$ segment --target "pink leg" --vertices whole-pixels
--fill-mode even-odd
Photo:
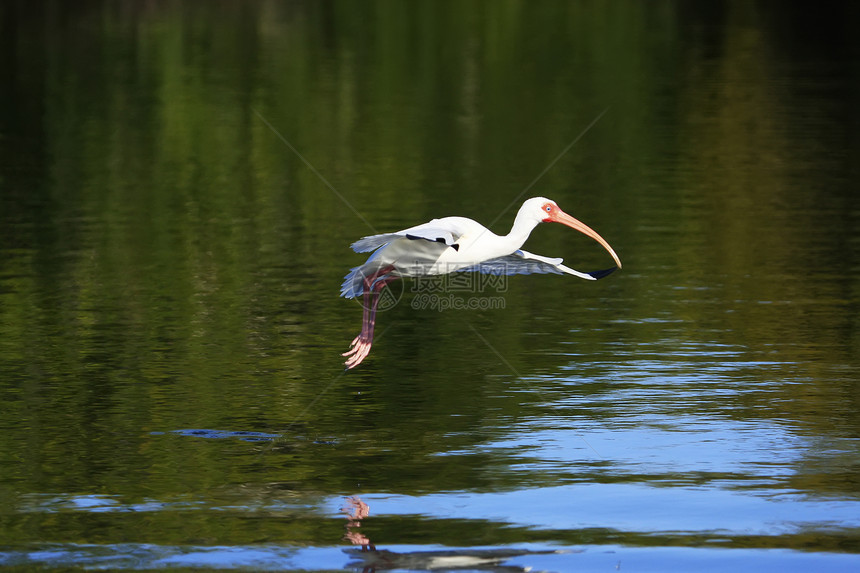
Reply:
[[[391,265],[376,272],[364,280],[364,296],[362,329],[359,335],[352,341],[350,350],[341,355],[348,358],[344,365],[350,370],[362,362],[370,352],[373,340],[376,312],[380,297],[380,291],[390,282],[398,277],[379,278],[394,269]]]

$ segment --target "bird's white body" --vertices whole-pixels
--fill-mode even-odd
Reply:
[[[521,246],[522,242],[498,236],[474,220],[462,217],[446,217],[393,233],[366,237],[352,245],[357,252],[377,249],[363,266],[380,267],[393,265],[398,276],[413,276],[436,275],[456,272],[487,260],[511,254]]]
[[[375,251],[362,266],[354,268],[345,278],[341,292],[342,296],[352,298],[363,293],[362,279],[383,268],[393,267],[389,274],[399,277],[408,277],[445,274],[467,270],[493,274],[518,274],[547,273],[568,274],[589,280],[600,278],[592,274],[579,272],[563,265],[561,258],[542,257],[520,249],[536,226],[546,219],[547,212],[541,209],[542,204],[555,203],[540,197],[527,200],[519,211],[510,232],[502,236],[495,234],[479,223],[469,218],[455,216],[442,218],[396,232],[365,237],[353,243],[352,247],[357,253]]]
[[[362,361],[369,351],[372,340],[377,298],[371,301],[386,284],[396,278],[435,275],[469,271],[500,275],[543,273],[568,274],[590,280],[600,279],[616,269],[583,273],[562,265],[562,258],[551,258],[533,254],[521,249],[533,229],[541,222],[559,222],[578,230],[600,242],[611,254],[620,268],[621,262],[610,246],[596,232],[559,209],[555,202],[541,197],[526,200],[518,212],[510,232],[502,236],[493,233],[476,221],[462,217],[445,217],[396,232],[364,237],[351,245],[357,253],[374,251],[364,264],[351,270],[342,284],[341,295],[347,298],[365,295],[365,316],[362,332],[353,342],[353,349],[344,355],[352,357],[347,361],[347,367],[352,368]]]

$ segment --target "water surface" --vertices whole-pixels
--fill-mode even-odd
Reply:
[[[857,43],[849,32],[857,12],[850,4],[826,11],[744,2],[710,3],[292,3],[41,3],[0,7],[3,81],[0,85],[0,565],[28,567],[343,569],[603,570],[614,568],[808,571],[857,567],[860,548],[860,323],[860,208],[857,191]],[[443,293],[475,308],[427,309],[411,281],[395,292],[400,302],[379,315],[374,351],[358,369],[344,373],[341,355],[360,328],[361,306],[337,296],[343,274],[363,260],[347,246],[361,236],[410,226],[442,215],[467,215],[505,233],[522,199],[544,195],[600,232],[620,254],[625,269],[595,283],[561,276],[518,276],[486,287],[450,282]],[[559,225],[537,228],[525,247],[587,272],[610,265],[601,247]],[[367,510],[350,518],[352,496]]]

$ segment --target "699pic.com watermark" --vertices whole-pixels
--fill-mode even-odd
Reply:
[[[415,277],[412,283],[412,291],[415,295],[411,303],[412,308],[418,310],[435,310],[440,312],[448,310],[492,310],[505,308],[505,298],[501,296],[489,296],[482,294],[488,290],[495,293],[507,292],[507,275],[493,275],[469,272],[440,275]]]
[[[466,296],[451,294],[420,293],[414,297],[411,303],[412,308],[416,310],[436,310],[440,312],[448,310],[492,310],[505,308],[505,301],[504,297],[498,296]]]

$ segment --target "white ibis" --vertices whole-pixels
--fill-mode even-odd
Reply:
[[[364,297],[362,330],[343,356],[348,357],[345,364],[349,370],[362,362],[371,349],[379,293],[388,283],[399,278],[445,274],[455,272],[477,272],[499,275],[543,273],[568,274],[589,280],[601,279],[622,266],[619,258],[609,244],[594,230],[561,210],[554,201],[541,197],[535,197],[524,202],[517,214],[510,232],[503,236],[496,235],[474,220],[462,217],[446,217],[396,232],[364,237],[352,244],[352,249],[358,253],[374,251],[363,265],[351,269],[342,284],[341,295],[347,298]],[[562,258],[547,258],[520,249],[536,225],[543,222],[557,222],[573,228],[596,240],[611,254],[617,266],[610,269],[586,273],[576,271],[562,264]]]

